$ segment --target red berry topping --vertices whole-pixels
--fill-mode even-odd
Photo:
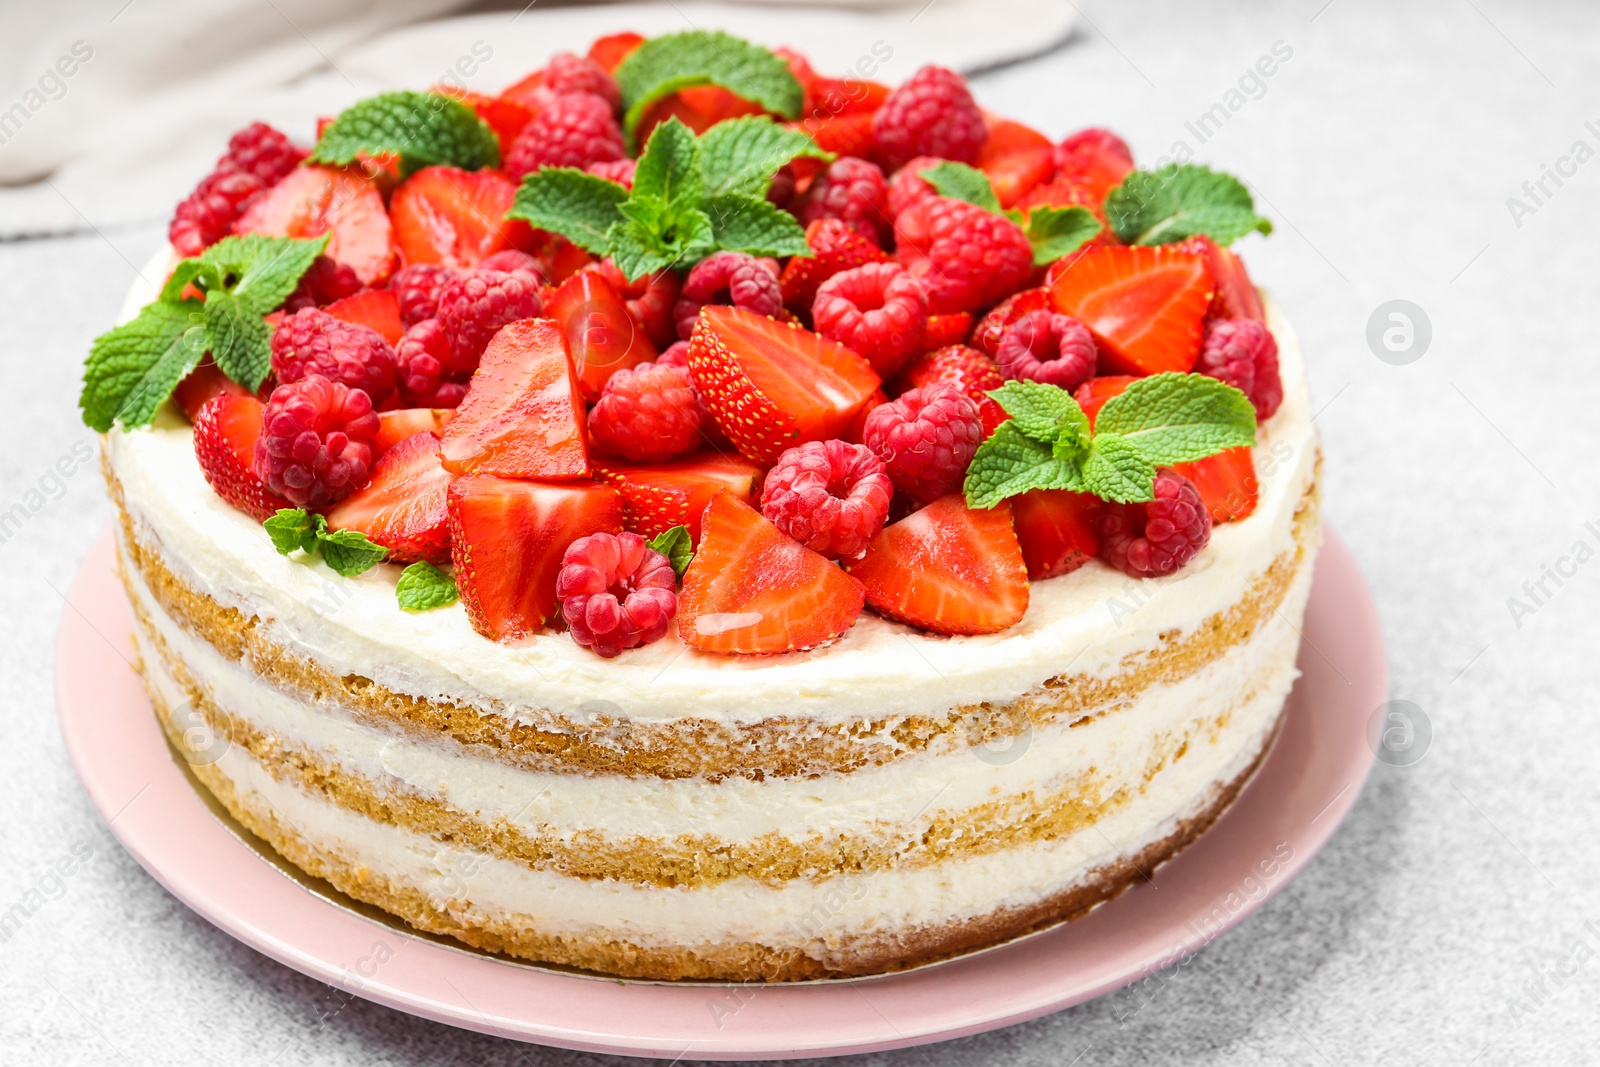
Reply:
[[[1043,288],[1033,288],[1012,294],[987,312],[972,331],[970,344],[975,348],[992,357],[998,352],[1000,341],[1006,328],[1028,312],[1050,309],[1049,289]]]
[[[1258,421],[1271,418],[1283,400],[1283,388],[1279,370],[1278,348],[1274,336],[1265,325],[1252,318],[1211,320],[1207,323],[1200,356],[1193,370],[1216,378],[1239,389],[1250,399],[1256,410]]]
[[[691,342],[680,340],[673,343],[659,354],[655,361],[658,365],[677,366],[687,367]]]
[[[886,521],[893,487],[882,462],[867,447],[838,440],[804,443],[783,453],[766,476],[761,499],[761,513],[785,533],[812,550],[833,558],[858,558]]]
[[[441,466],[438,437],[428,429],[412,434],[381,454],[373,465],[369,483],[326,513],[330,529],[355,529],[389,551],[389,562],[406,563],[425,560],[439,565],[451,561],[447,509],[447,490],[454,477]]]
[[[1043,310],[1030,311],[1003,330],[995,360],[1006,378],[1041,382],[1072,390],[1094,375],[1096,364],[1096,348],[1093,337],[1083,324],[1068,316]]]
[[[515,180],[544,166],[585,168],[593,163],[626,158],[625,142],[610,105],[604,98],[584,92],[553,97],[520,132],[504,162],[504,170]]]
[[[309,238],[329,233],[326,257],[351,267],[364,285],[377,286],[385,282],[395,266],[394,229],[377,185],[354,169],[308,165],[297,167],[248,206],[234,225],[234,233]]]
[[[515,249],[505,249],[487,256],[477,264],[477,269],[507,272],[518,270],[533,274],[542,279],[547,278],[548,272],[543,263],[534,255]]]
[[[943,382],[909,391],[890,403],[878,407],[867,417],[863,430],[863,441],[882,461],[896,488],[921,504],[929,502],[958,487],[984,434],[978,406],[957,383]]]
[[[1090,127],[1078,131],[1064,138],[1057,147],[1058,156],[1069,157],[1087,148],[1092,148],[1123,160],[1131,167],[1133,162],[1132,151],[1126,142],[1119,136],[1105,128]]]
[[[871,263],[834,275],[819,287],[811,310],[816,331],[866,357],[880,377],[887,377],[919,350],[926,324],[926,297],[920,283],[896,263]]]
[[[576,539],[565,551],[555,587],[563,615],[575,642],[605,658],[613,658],[625,649],[652,643],[664,636],[677,609],[676,576],[667,557],[649,547],[640,534],[598,532]]]
[[[351,267],[325,256],[318,256],[313,261],[293,292],[284,301],[283,310],[292,313],[308,307],[323,307],[356,294],[362,290],[361,280]]]
[[[266,188],[265,184],[248,173],[218,171],[206,176],[189,196],[179,203],[169,227],[169,241],[182,256],[194,256],[230,233],[235,222]]]
[[[261,435],[264,406],[253,396],[222,393],[207,401],[194,416],[194,444],[197,461],[206,480],[224,501],[258,521],[264,520],[279,510],[293,505],[271,491],[255,473],[253,459],[257,440]]]
[[[475,365],[494,334],[502,327],[511,322],[540,315],[542,308],[539,277],[524,271],[503,272],[490,270],[470,270],[447,280],[439,294],[438,315],[457,369],[469,369]]]
[[[267,186],[274,184],[285,176],[307,156],[306,151],[293,145],[285,135],[265,123],[255,122],[230,136],[226,153],[217,164],[218,171],[229,170],[249,174]]]
[[[978,405],[985,436],[1007,418],[997,402],[986,393],[1002,386],[1005,380],[997,364],[988,356],[973,348],[958,344],[936,349],[916,357],[905,366],[891,384],[891,391],[899,393],[941,382],[950,382],[958,385]]]
[[[448,166],[428,166],[417,171],[400,184],[389,197],[389,211],[402,263],[438,263],[459,269],[479,268],[487,257],[533,239],[527,224],[505,218],[516,197],[516,183],[497,170],[470,171]]]
[[[740,252],[719,251],[700,261],[687,275],[673,310],[679,339],[688,340],[692,335],[702,307],[709,304],[725,304],[748,309],[764,316],[777,315],[782,308],[782,294],[777,273],[769,261]]]
[[[926,65],[893,91],[874,115],[873,126],[876,156],[885,169],[893,172],[919,154],[968,163],[975,161],[988,133],[983,116],[963,77],[945,68]]]
[[[918,156],[907,163],[894,173],[888,183],[886,199],[886,207],[891,220],[915,203],[937,196],[937,192],[931,184],[921,176],[921,171],[937,165],[941,160],[932,156]]]
[[[634,159],[618,159],[595,162],[588,165],[587,169],[588,173],[620,184],[626,189],[631,190],[637,165]]]
[[[1101,545],[1100,556],[1104,561],[1135,578],[1157,577],[1171,574],[1187,564],[1209,542],[1212,520],[1198,490],[1188,479],[1169,468],[1157,470],[1154,485],[1154,499],[1146,503],[1120,504],[1107,501],[1095,522]]]
[[[783,269],[780,281],[784,305],[797,312],[810,312],[818,288],[823,282],[840,272],[869,263],[892,262],[891,257],[873,241],[857,232],[846,223],[837,219],[825,219],[808,225],[805,237],[813,255],[791,257]]]
[[[1198,357],[1204,320],[1215,288],[1203,255],[1179,250],[1173,246],[1095,247],[1055,264],[1049,284],[1051,309],[1082,322],[1094,334],[1104,371],[1137,375],[1190,371]]]
[[[887,189],[883,171],[872,162],[847,156],[834,161],[819,175],[792,209],[802,224],[830,218],[839,219],[876,243],[881,243],[883,233],[892,226],[887,211]]]
[[[606,382],[600,397],[588,416],[589,433],[595,444],[605,451],[638,462],[662,461],[693,449],[700,441],[701,411],[687,367],[646,363],[614,372]]]
[[[615,111],[620,111],[622,100],[618,85],[611,73],[593,59],[576,55],[570,52],[559,52],[552,56],[544,70],[543,86],[553,94],[587,93],[601,98]]]
[[[608,257],[589,268],[599,272],[619,295],[623,297],[629,314],[645,331],[656,346],[667,346],[679,340],[674,310],[681,288],[681,282],[677,273],[670,269],[647,274],[630,282]]]
[[[408,406],[428,408],[452,408],[458,405],[465,394],[470,371],[464,373],[456,369],[442,327],[437,319],[425,319],[410,328],[396,347],[397,376],[402,398]]]
[[[342,500],[367,482],[374,440],[380,424],[367,393],[314,374],[274,390],[263,414],[262,433],[256,444],[252,468],[268,489],[298,507],[319,508]]]
[[[383,405],[395,391],[397,377],[395,352],[380,334],[370,328],[341,320],[318,308],[305,308],[285,318],[271,337],[271,366],[279,384],[293,383],[312,375],[318,375],[365,392],[374,404]]]
[[[963,201],[936,196],[913,205],[897,217],[895,224],[898,259],[921,281],[928,295],[931,314],[980,310],[1022,287],[1033,273],[1033,250],[1024,232],[1009,219]]]
[[[971,332],[973,324],[973,316],[966,312],[959,312],[939,315],[932,315],[928,317],[918,351],[930,351],[962,343]]]
[[[406,265],[389,279],[388,287],[396,293],[402,322],[409,328],[424,320],[437,318],[439,298],[445,283],[457,275],[457,271],[441,264],[421,263]]]

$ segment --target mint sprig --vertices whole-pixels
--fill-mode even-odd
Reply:
[[[1093,213],[1082,207],[1038,206],[1024,213],[1015,209],[1003,210],[989,178],[984,172],[969,165],[953,161],[942,161],[917,173],[941,196],[964,201],[1010,219],[1022,228],[1032,247],[1034,266],[1046,266],[1076,251],[1099,234],[1102,228]]]
[[[329,531],[324,516],[301,509],[281,509],[262,523],[277,551],[286,556],[299,549],[309,555],[320,554],[327,565],[342,577],[354,577],[382,562],[388,555],[388,550],[372,542],[364,534],[354,530]]]
[[[424,561],[410,564],[403,570],[396,586],[397,601],[402,611],[417,612],[448,606],[459,601],[459,591],[452,577],[432,564]]]
[[[695,30],[655,37],[642,43],[613,72],[623,97],[625,131],[631,139],[649,106],[679,90],[702,85],[717,85],[786,119],[798,118],[803,104],[803,89],[790,70],[788,64],[768,50],[724,32]]]
[[[681,525],[676,525],[658,534],[647,542],[648,547],[664,555],[671,565],[676,574],[680,579],[693,559],[692,542],[688,527]]]
[[[270,332],[261,317],[280,306],[318,255],[324,251],[330,238],[300,239],[251,235],[226,237],[198,256],[180,261],[158,297],[131,321],[104,333],[94,341],[86,363],[79,404],[86,425],[102,434],[118,423],[129,429],[149,424],[160,405],[208,351],[226,376],[253,392],[267,376],[270,362]]]
[[[1256,425],[1255,410],[1242,391],[1204,374],[1164,373],[1136,381],[1102,407],[1093,426],[1069,392],[1053,385],[1014,380],[989,393],[1010,416],[977,450],[963,486],[970,507],[987,508],[1033,489],[1063,489],[1090,493],[1118,503],[1151,501],[1157,467],[1198,460],[1229,448],[1254,445]]]
[[[448,165],[471,171],[500,165],[499,141],[492,129],[467,105],[437,93],[403,90],[383,93],[357,102],[341,112],[323,131],[309,158],[311,162],[342,166],[355,162],[361,156],[395,155],[399,158],[402,177],[428,165]]]
[[[1253,231],[1271,234],[1272,222],[1256,214],[1250,192],[1236,177],[1195,164],[1170,164],[1155,171],[1134,170],[1106,196],[1105,207],[1108,223],[1124,244],[1156,245],[1176,242],[1202,233],[1223,246]]]
[[[955,161],[942,161],[937,164],[921,170],[917,173],[933,187],[940,196],[965,201],[997,214],[1003,212],[990,180],[984,172],[969,165]]]
[[[765,199],[774,174],[793,159],[804,156],[831,162],[835,155],[822,149],[808,136],[799,130],[779,125],[766,116],[748,116],[721,121],[700,136],[701,166],[707,197],[730,195]]]

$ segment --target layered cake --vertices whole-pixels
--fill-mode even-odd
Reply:
[[[1319,534],[1316,441],[1298,344],[1229,246],[1268,225],[1236,179],[1193,164],[1140,171],[1114,133],[1087,129],[1058,140],[981,110],[959,75],[929,66],[898,87],[816,74],[802,56],[700,31],[647,40],[621,33],[549,63],[496,97],[449,88],[382,94],[324,123],[309,151],[260,123],[241,132],[172,220],[170,250],[90,354],[81,406],[99,432],[140,666],[157,717],[206,790],[293,865],[418,928],[509,956],[632,978],[785,981],[878,974],[970,952],[1079,916],[1139,881],[1201,834],[1243,789],[1271,746],[1290,689]]]

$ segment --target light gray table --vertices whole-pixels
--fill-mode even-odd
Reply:
[[[1327,514],[1360,559],[1385,617],[1395,696],[1417,703],[1432,726],[1432,744],[1418,764],[1378,767],[1350,818],[1307,873],[1153,996],[1126,992],[1025,1025],[932,1048],[862,1057],[869,1064],[1585,1063],[1597,1056],[1600,910],[1582,888],[1600,881],[1596,623],[1600,567],[1561,559],[1600,548],[1600,494],[1596,487],[1600,162],[1561,162],[1579,140],[1600,151],[1600,9],[1574,1],[1533,7],[1491,0],[1405,5],[1338,0],[1225,7],[1174,2],[1085,6],[1082,32],[1068,48],[976,81],[984,103],[1058,134],[1092,121],[1124,131],[1146,161],[1186,140],[1199,158],[1249,178],[1278,233],[1242,245],[1256,276],[1272,287],[1306,343],[1326,452]],[[0,547],[0,637],[6,740],[0,751],[0,912],[36,889],[47,901],[0,950],[0,1061],[181,1064],[600,1064],[605,1058],[521,1046],[432,1024],[337,994],[242,947],[172,899],[115,844],[77,782],[58,736],[52,688],[52,642],[70,579],[109,512],[92,469],[54,480],[55,463],[88,437],[74,410],[80,359],[163,232],[148,228],[0,247],[0,331],[6,387],[0,427],[0,511],[27,500],[40,505]],[[1367,343],[1368,317],[1395,298],[1415,302],[1431,321],[1432,345],[1409,365],[1382,362]],[[1229,112],[1228,91],[1276,45],[1293,53]],[[91,857],[61,882],[49,871],[76,848]],[[1548,565],[1571,573],[1530,598]],[[1533,190],[1547,164],[1569,174]],[[1204,145],[1189,128],[1212,113]]]

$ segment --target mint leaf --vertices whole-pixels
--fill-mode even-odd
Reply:
[[[733,194],[765,198],[775,172],[798,156],[805,156],[832,161],[834,154],[819,148],[811,138],[801,131],[778,125],[767,116],[748,116],[723,121],[713,126],[700,137],[701,167],[708,197]]]
[[[715,249],[715,235],[710,217],[698,209],[688,209],[674,222],[667,224],[646,225],[632,219],[623,219],[611,231],[611,258],[627,279],[632,281],[646,274],[683,263],[692,263]]]
[[[1089,421],[1069,391],[1053,385],[1026,380],[1013,380],[988,393],[1012,419],[1017,429],[1027,436],[1043,443],[1054,444],[1065,430],[1084,436],[1089,432]]]
[[[387,549],[372,542],[361,532],[349,528],[335,531],[318,533],[317,544],[325,563],[338,574],[344,577],[359,575],[384,560],[388,554]]]
[[[296,287],[315,259],[325,251],[331,235],[325,234],[315,238],[303,239],[257,235],[229,236],[206,249],[196,260],[199,267],[194,279],[206,287],[208,295],[220,288],[229,290],[237,297],[243,310],[259,317],[279,308]],[[251,384],[235,378],[241,384]]]
[[[999,214],[1001,207],[988,177],[982,171],[963,163],[952,161],[943,161],[935,165],[921,170],[917,173],[931,185],[940,196],[964,201]]]
[[[664,555],[668,560],[677,576],[681,578],[693,558],[691,536],[686,526],[676,525],[650,539],[647,543],[648,547]]]
[[[1175,242],[1201,233],[1224,245],[1255,230],[1270,235],[1273,224],[1255,213],[1250,192],[1238,179],[1197,164],[1170,164],[1154,172],[1135,170],[1107,195],[1104,207],[1111,227],[1125,244],[1157,245]]]
[[[1103,227],[1089,210],[1080,206],[1065,208],[1050,206],[1039,206],[1030,210],[1025,218],[1024,231],[1033,247],[1034,266],[1046,266],[1072,253],[1099,234]]]
[[[369,97],[345,109],[326,127],[310,155],[309,162],[343,166],[355,162],[360,155],[372,156],[390,154],[399,155],[402,177],[428,165],[449,165],[470,171],[500,165],[498,137],[466,104],[435,93],[400,90]]]
[[[182,295],[192,282],[201,290],[201,296],[208,289],[223,287],[222,274],[213,266],[203,263],[198,256],[180,261],[164,284],[158,298],[160,302],[175,303],[183,299]]]
[[[326,529],[326,521],[322,515],[308,512],[303,509],[281,509],[262,523],[277,550],[281,555],[288,555],[297,549],[310,553],[316,550],[319,538]]]
[[[622,219],[617,207],[630,196],[621,185],[573,168],[543,168],[524,177],[506,217],[525,220],[538,229],[559,233],[591,253],[603,256],[609,251],[609,230]]]
[[[700,147],[694,133],[683,123],[673,116],[656,127],[637,162],[630,202],[658,205],[663,216],[682,207],[697,204],[705,193],[705,183],[700,168]]]
[[[453,578],[432,564],[424,561],[419,561],[408,566],[403,570],[396,586],[396,594],[399,605],[403,610],[414,612],[448,606],[457,602],[459,598],[459,592]]]
[[[205,350],[202,304],[191,300],[178,303],[156,302],[146,306],[133,320],[97,337],[86,362],[79,404],[85,424],[101,434],[118,422],[128,429],[149,424],[160,404],[167,399],[180,381],[197,365]]]
[[[625,108],[624,127],[631,139],[648,106],[680,89],[709,84],[717,85],[786,119],[798,118],[803,102],[803,90],[785,62],[766,49],[723,32],[694,30],[652,38],[639,46],[613,72],[621,90]]]
[[[1229,448],[1255,444],[1256,417],[1253,405],[1241,391],[1214,378],[1199,374],[1165,373],[1134,381],[1126,390],[1106,403],[1095,418],[1096,440],[1103,434],[1118,434],[1156,466],[1195,461]]]
[[[226,290],[217,290],[207,294],[204,306],[205,323],[210,352],[219,369],[231,379],[253,392],[258,389],[270,370],[271,346],[271,331],[262,316],[249,310],[238,296]]]
[[[1085,489],[1101,498],[1122,503],[1152,501],[1156,466],[1129,440],[1117,434],[1097,431],[1090,440],[1088,453],[1082,464],[1082,475]]]
[[[1057,459],[1050,444],[1036,440],[1024,434],[1013,419],[1002,423],[978,449],[968,470],[963,487],[969,507],[992,508],[1005,499],[1038,488],[1082,491],[1085,487],[1083,476],[1076,464]]]
[[[725,195],[710,200],[705,206],[713,227],[715,245],[720,249],[745,252],[755,256],[805,256],[811,254],[804,229],[793,215],[775,206],[765,199],[739,195]]]

